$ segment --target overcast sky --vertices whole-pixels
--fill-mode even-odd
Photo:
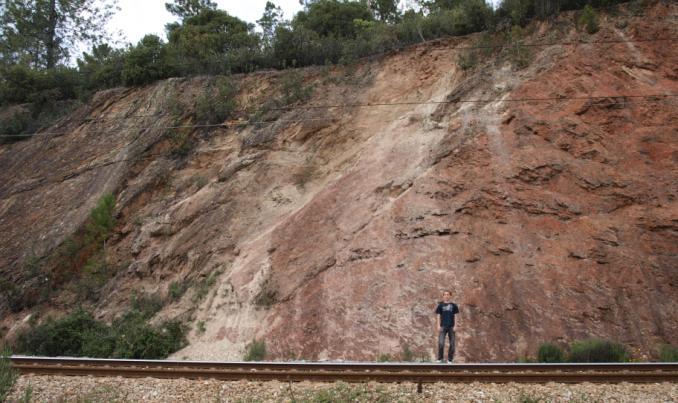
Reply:
[[[121,39],[125,42],[135,43],[145,35],[153,33],[164,38],[164,25],[177,19],[167,12],[164,5],[167,0],[119,0],[120,11],[112,18],[109,24],[109,29],[113,32],[121,31],[123,35]],[[267,0],[215,0],[219,8],[225,10],[230,14],[248,22],[254,23],[262,16]],[[275,0],[272,1],[283,9],[285,19],[289,19],[302,8],[298,0]]]

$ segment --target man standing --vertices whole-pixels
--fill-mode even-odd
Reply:
[[[443,291],[443,301],[439,303],[435,311],[438,316],[438,327],[439,331],[438,338],[438,362],[443,362],[444,345],[446,336],[449,338],[448,363],[451,363],[454,357],[455,349],[455,333],[454,329],[455,321],[455,314],[459,313],[458,306],[450,301],[451,295],[450,291]]]

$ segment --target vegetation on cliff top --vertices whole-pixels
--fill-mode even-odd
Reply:
[[[52,11],[48,2],[30,2],[8,1],[3,6],[2,24],[5,28],[0,31],[0,105],[31,104],[31,108],[21,108],[2,117],[3,135],[34,132],[36,119],[47,111],[64,109],[57,103],[85,97],[97,90],[119,86],[143,85],[163,78],[204,74],[228,74],[270,68],[281,69],[304,66],[351,62],[361,57],[395,50],[407,45],[446,36],[464,35],[478,31],[510,32],[512,27],[523,26],[533,19],[546,19],[562,11],[586,8],[579,21],[589,33],[597,31],[597,20],[592,7],[609,7],[622,0],[503,0],[495,10],[484,0],[420,0],[411,8],[400,11],[396,0],[382,0],[371,2],[339,0],[318,0],[306,2],[306,6],[290,20],[284,20],[280,8],[269,2],[257,23],[262,30],[217,8],[214,2],[202,0],[177,0],[165,6],[181,20],[166,25],[167,41],[155,35],[147,35],[136,44],[114,49],[100,34],[103,26],[114,10],[115,2],[95,3],[91,0],[64,0]],[[77,59],[77,68],[69,65],[77,40],[91,42],[92,48]],[[58,23],[42,17],[56,11]],[[62,18],[67,21],[71,30],[61,27]],[[43,116],[39,123],[49,124],[49,116]],[[25,137],[11,137],[4,140],[19,140]]]

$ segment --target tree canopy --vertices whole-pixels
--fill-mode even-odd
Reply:
[[[322,36],[333,36],[337,38],[351,38],[355,37],[357,31],[354,22],[356,20],[362,20],[369,21],[373,19],[372,13],[365,3],[353,1],[325,0],[318,0],[308,5],[306,10],[298,13],[295,17],[292,23],[295,26],[300,26],[311,30]]]
[[[391,23],[396,22],[399,18],[398,1],[394,0],[373,0],[368,4],[371,10],[374,14],[376,18],[383,22],[387,22]]]
[[[186,65],[193,69],[198,68],[208,72],[219,73],[227,71],[215,70],[215,65],[222,64],[222,70],[229,70],[229,66],[225,65],[228,55],[245,50],[255,54],[258,50],[259,38],[254,33],[254,26],[235,17],[222,10],[204,9],[198,14],[184,19],[183,24],[169,24],[167,28],[170,55],[173,59],[172,63]]]
[[[2,64],[22,64],[36,68],[54,68],[59,62],[68,59],[75,44],[81,42],[96,43],[105,38],[105,32],[102,28],[114,12],[118,0],[5,0],[2,4],[3,12],[0,18],[2,29],[0,35]]]
[[[262,39],[264,46],[269,48],[272,44],[276,29],[282,21],[283,14],[282,9],[270,1],[267,1],[264,12],[261,18],[256,23],[262,28]]]
[[[197,15],[204,10],[214,10],[217,8],[217,4],[209,0],[175,0],[170,3],[165,3],[165,7],[167,11],[183,19]]]
[[[260,29],[218,8],[213,0],[174,0],[164,4],[168,10],[179,17],[179,21],[166,25],[167,40],[157,35],[147,35],[136,44],[117,48],[103,41],[104,24],[110,17],[118,0],[0,0],[0,104],[31,103],[31,117],[26,113],[11,122],[0,121],[0,125],[19,133],[35,126],[34,120],[48,105],[51,110],[59,110],[55,103],[86,96],[96,90],[122,85],[143,85],[166,77],[202,74],[225,74],[267,68],[283,68],[334,63],[350,63],[362,57],[399,49],[407,45],[446,36],[462,35],[487,30],[509,39],[515,27],[527,24],[530,20],[548,18],[562,10],[580,9],[589,4],[593,7],[613,5],[623,0],[503,0],[495,11],[485,0],[416,0],[417,7],[400,11],[397,0],[303,0],[304,8],[289,20],[284,19],[282,11],[272,0],[267,2],[257,23]],[[598,30],[595,11],[590,6],[583,17],[578,19],[590,35]],[[77,60],[77,67],[67,66],[76,44],[84,41],[92,46]]]

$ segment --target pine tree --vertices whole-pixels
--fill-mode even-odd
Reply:
[[[215,10],[217,5],[217,4],[209,0],[175,0],[171,3],[165,3],[166,10],[182,19],[184,19],[199,14],[203,10]]]
[[[264,12],[261,18],[256,23],[262,28],[263,34],[263,42],[264,46],[269,47],[272,45],[276,27],[281,23],[283,14],[282,9],[271,2],[267,1]]]
[[[76,42],[97,43],[105,38],[105,32],[103,28],[116,9],[117,0],[5,0],[2,5],[3,12],[0,18],[0,51],[2,60],[6,65],[20,63],[36,68],[53,68],[61,61],[68,58]]]
[[[370,8],[376,15],[379,20],[383,22],[393,22],[397,21],[399,17],[398,6],[398,1],[394,0],[372,0],[368,3]]]

